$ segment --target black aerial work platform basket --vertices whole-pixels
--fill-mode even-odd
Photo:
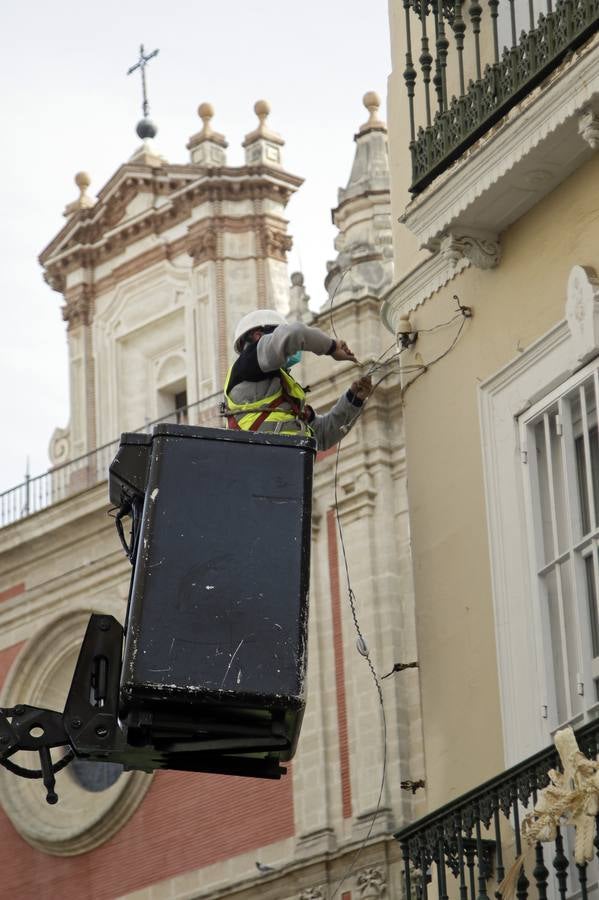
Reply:
[[[0,764],[18,775],[43,778],[49,804],[57,801],[54,775],[73,758],[119,762],[127,768],[148,771],[160,768],[277,778],[286,770],[280,766],[295,752],[305,704],[305,689],[312,477],[315,447],[313,439],[184,426],[159,425],[149,434],[124,434],[110,470],[109,490],[121,539],[134,568],[124,629],[111,615],[91,615],[63,713],[24,705],[0,709]],[[26,770],[10,758],[22,749],[39,751],[41,770]],[[69,746],[68,754],[53,762],[50,749]],[[122,520],[131,517],[131,539],[126,538]]]
[[[295,750],[304,708],[308,601],[312,472],[315,447],[312,439],[174,425],[158,425],[151,435],[125,434],[110,470],[110,497],[115,506],[130,504],[134,511],[132,577],[120,687],[120,715],[126,727],[128,744],[159,747],[174,744],[182,749],[191,740],[200,752],[242,755],[247,760],[288,760]]]

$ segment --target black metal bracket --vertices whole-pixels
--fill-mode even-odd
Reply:
[[[55,774],[67,765],[74,757],[72,750],[57,762],[53,763],[50,753],[51,748],[69,745],[69,739],[64,728],[61,714],[50,710],[24,705],[17,706],[0,710],[0,764],[12,773],[22,777],[34,779],[41,778],[46,789],[46,799],[49,804],[55,804],[58,799],[55,789]],[[10,759],[19,750],[38,751],[41,769],[30,769],[17,764]]]
[[[13,774],[30,779],[43,778],[47,803],[54,804],[59,800],[55,788],[55,775],[76,757],[96,761],[120,762],[128,770],[152,771],[156,769],[171,769],[276,779],[287,771],[279,763],[278,751],[284,750],[287,743],[282,724],[274,718],[267,729],[256,724],[230,729],[216,710],[212,717],[205,714],[197,721],[191,723],[188,712],[176,711],[163,715],[158,722],[151,713],[140,711],[120,715],[119,698],[123,629],[113,616],[93,614],[90,618],[63,713],[21,704],[0,710],[0,764]],[[29,769],[14,762],[11,757],[22,750],[39,752],[40,769]],[[60,760],[53,762],[50,750],[62,746],[70,748]]]

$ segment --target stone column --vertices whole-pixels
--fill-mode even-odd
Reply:
[[[65,305],[63,309],[63,318],[68,324],[68,339],[70,362],[71,430],[71,452],[74,457],[88,453],[95,449],[97,444],[96,435],[95,363],[93,350],[92,327],[94,304],[93,290],[89,284],[81,283],[65,291]]]

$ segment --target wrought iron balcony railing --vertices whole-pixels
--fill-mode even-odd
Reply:
[[[406,64],[404,73],[409,103],[412,167],[412,193],[420,192],[546,77],[564,58],[599,28],[599,0],[490,0],[485,4],[471,0],[403,0],[405,16]]]
[[[24,482],[0,494],[0,529],[102,482],[108,478],[108,469],[120,442],[116,440],[80,457],[53,468],[42,475],[32,478],[27,477]],[[220,413],[219,401],[223,394],[212,395],[135,429],[139,432],[149,429],[152,425],[166,422],[182,424],[201,425],[209,427],[223,427],[223,419]]]
[[[437,900],[486,900],[494,896],[510,864],[524,849],[520,827],[522,808],[531,809],[536,804],[538,792],[549,783],[549,769],[561,770],[561,763],[555,747],[550,747],[402,830],[395,835],[401,845],[404,863],[405,897],[409,900],[428,900],[429,895]],[[530,895],[544,900],[559,893],[560,900],[576,895],[582,900],[588,900],[592,883],[597,880],[597,862],[577,866],[569,853],[570,836],[559,829],[553,843],[537,843],[521,869],[516,890],[517,900],[526,900]],[[599,747],[599,721],[593,721],[579,730],[576,735],[580,749],[586,756],[596,758]],[[599,859],[599,829],[593,842]],[[555,894],[551,886],[556,885]]]

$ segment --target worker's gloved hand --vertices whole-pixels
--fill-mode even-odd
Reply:
[[[335,349],[331,354],[332,358],[338,361],[348,361],[357,362],[357,359],[345,341],[337,340]]]
[[[362,401],[366,400],[372,391],[372,380],[370,376],[362,376],[361,378],[353,382],[350,388],[350,390],[356,398]]]

